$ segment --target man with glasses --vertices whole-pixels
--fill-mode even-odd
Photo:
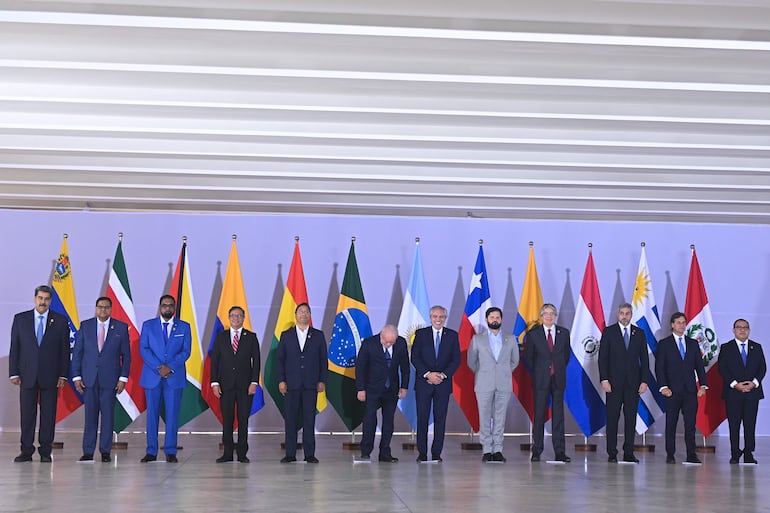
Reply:
[[[123,391],[128,380],[130,371],[130,341],[127,323],[111,318],[112,300],[108,297],[99,297],[96,302],[96,316],[82,322],[74,344],[72,360],[73,382],[76,388],[84,397],[85,413],[82,462],[92,462],[96,446],[97,428],[101,417],[100,441],[99,446],[102,462],[110,462],[114,420],[115,396]]]
[[[731,455],[730,464],[738,464],[740,456],[743,455],[744,463],[756,464],[757,462],[753,455],[755,448],[755,430],[759,401],[764,398],[761,382],[766,372],[766,362],[761,345],[749,339],[750,331],[749,323],[744,319],[737,319],[733,325],[734,339],[727,342],[720,347],[718,363],[723,382],[722,396],[725,402],[730,434]],[[744,439],[744,449],[740,450],[740,427],[743,423]]]
[[[247,456],[248,446],[248,421],[254,396],[258,387],[260,368],[260,352],[258,339],[256,334],[244,328],[245,310],[239,306],[232,306],[228,313],[230,328],[218,334],[214,341],[211,352],[211,386],[214,394],[220,401],[223,423],[223,455],[215,461],[221,463],[233,461],[233,453],[235,448],[240,463],[250,463]],[[238,440],[236,448],[233,438],[233,428],[237,408]]]
[[[158,441],[158,431],[161,401],[165,408],[166,433],[164,443],[164,451],[167,463],[177,463],[177,444],[178,416],[182,398],[183,390],[186,385],[186,360],[191,356],[191,329],[188,323],[176,318],[176,299],[170,295],[165,295],[160,298],[160,316],[144,322],[141,330],[140,343],[140,352],[143,362],[140,384],[145,390],[147,409],[146,431],[147,445],[146,455],[139,461],[143,463],[156,461],[159,446]]]

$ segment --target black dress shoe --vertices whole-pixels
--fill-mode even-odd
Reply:
[[[30,454],[20,453],[19,455],[14,458],[14,462],[18,463],[21,462],[31,462],[32,460],[32,455]]]
[[[245,455],[243,456],[238,457],[238,462],[243,463],[250,463],[250,459],[246,456]]]
[[[691,455],[686,458],[686,462],[688,463],[695,464],[700,464],[703,462],[695,455]]]
[[[538,454],[532,454],[530,461],[533,462],[540,462],[540,455]]]
[[[432,460],[437,462],[439,463],[443,462],[443,460],[440,455],[432,455]]]
[[[630,454],[625,454],[623,458],[624,463],[625,462],[634,463],[639,463],[639,459],[634,456],[636,455]]]
[[[492,461],[492,453],[484,453],[482,457],[482,462],[488,462]]]
[[[561,453],[556,455],[555,460],[558,461],[562,462],[567,463],[571,462],[571,458],[565,454]]]
[[[304,461],[308,463],[314,464],[318,464],[319,462],[319,460],[314,456],[307,456]]]
[[[504,462],[508,461],[506,459],[501,452],[495,452],[492,456],[492,461],[499,462]]]
[[[83,462],[92,461],[93,461],[93,454],[84,454],[80,457],[79,461]]]
[[[157,460],[157,456],[147,453],[144,457],[140,459],[141,464],[142,463],[153,462]]]
[[[218,463],[225,463],[234,461],[233,456],[231,455],[223,455],[215,460],[217,464]]]
[[[293,463],[297,461],[296,457],[292,456],[285,456],[279,461],[282,463]]]
[[[101,456],[101,461],[107,463],[111,462],[111,455],[108,453],[102,453]]]
[[[177,454],[170,454],[166,455],[166,462],[171,463],[178,463],[178,459],[176,455]]]
[[[618,461],[617,457],[612,455],[608,457],[608,462],[611,463],[617,463]]]
[[[428,461],[427,456],[423,455],[418,455],[417,459],[415,460],[419,463],[423,463]]]
[[[52,462],[52,458],[50,454],[41,454],[40,457],[40,462],[43,463],[50,463]]]
[[[378,458],[380,462],[393,463],[399,462],[397,457],[389,456],[381,456]]]
[[[744,451],[744,453],[743,457],[744,463],[751,464],[757,464],[758,462],[753,456],[752,452],[748,452]]]
[[[675,464],[676,462],[675,457],[672,455],[668,455],[666,459],[666,464]]]
[[[739,464],[739,458],[733,456],[729,461],[730,464]]]

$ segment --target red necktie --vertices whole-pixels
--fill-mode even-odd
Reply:
[[[547,329],[547,340],[550,352],[553,353],[554,345],[553,337],[552,337],[551,333],[551,329]],[[550,368],[550,374],[553,375],[555,374],[553,363],[551,363]]]
[[[234,353],[236,353],[238,348],[239,342],[239,337],[238,332],[237,330],[234,334],[232,341],[232,348]]]

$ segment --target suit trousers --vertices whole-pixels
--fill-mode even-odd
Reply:
[[[235,448],[238,458],[246,456],[248,449],[248,421],[254,396],[248,394],[248,390],[238,389],[233,388],[226,390],[221,388],[220,403],[223,421],[223,433],[222,440],[224,448],[224,455],[232,457]],[[238,437],[237,446],[235,445],[233,437],[233,429],[237,412],[238,432]]]
[[[665,429],[666,451],[668,456],[674,456],[676,449],[675,440],[678,420],[681,411],[684,421],[684,437],[687,457],[696,456],[695,447],[695,424],[698,405],[697,396],[695,392],[683,391],[685,392],[674,392],[671,397],[666,398],[666,425]]]
[[[102,386],[98,379],[93,387],[86,387],[84,394],[85,421],[82,446],[84,454],[94,454],[96,446],[97,430],[101,416],[101,427],[99,431],[99,449],[102,454],[110,454],[112,446],[112,437],[114,422],[114,410],[116,398],[115,383],[110,386]]]
[[[298,421],[300,410],[302,413],[302,426],[303,432],[302,439],[304,456],[307,458],[315,455],[315,425],[317,394],[317,389],[289,389],[285,397],[284,407],[285,413],[285,456],[296,457]]]
[[[159,446],[158,434],[161,400],[163,401],[165,410],[165,417],[166,433],[164,441],[164,454],[169,455],[177,453],[178,415],[181,404],[183,389],[176,389],[169,386],[166,379],[162,379],[156,387],[149,389],[145,389],[147,404],[146,429],[147,445],[146,454],[157,455]]]
[[[480,429],[479,434],[484,453],[489,453],[502,452],[507,408],[512,395],[512,391],[490,390],[492,391],[475,391],[476,395],[479,413]]]
[[[360,446],[362,455],[367,456],[372,452],[374,445],[374,441],[377,422],[377,410],[381,408],[382,414],[382,419],[381,436],[379,448],[379,457],[392,457],[390,445],[394,429],[394,417],[397,404],[397,395],[390,390],[384,390],[381,394],[377,395],[367,392],[365,404],[366,409],[363,421],[363,433]]]
[[[416,387],[415,391],[417,414],[417,446],[420,457],[427,457],[428,428],[431,408],[433,413],[434,425],[434,437],[431,449],[431,454],[434,459],[440,456],[443,449],[447,414],[451,388],[440,388],[434,385]]]
[[[606,395],[606,408],[607,418],[606,435],[607,453],[611,456],[617,456],[617,445],[618,425],[621,407],[623,408],[624,416],[624,440],[623,447],[624,455],[633,455],[634,449],[635,429],[639,398],[638,389],[625,385],[621,387],[613,387],[611,392]]]
[[[556,386],[554,382],[554,377],[551,376],[548,389],[542,389],[536,386],[534,390],[534,414],[533,429],[532,433],[533,437],[533,446],[532,453],[539,456],[544,451],[544,431],[545,419],[548,408],[549,398],[551,399],[552,409],[552,444],[556,455],[564,454],[566,446],[565,435],[564,404],[564,389]]]
[[[730,394],[725,402],[730,435],[731,455],[737,457],[740,453],[740,427],[743,422],[744,440],[744,448],[745,452],[753,452],[756,446],[755,437],[755,431],[759,401],[759,395],[755,393],[748,393],[736,392]]]
[[[33,387],[28,388],[20,387],[20,402],[21,454],[30,455],[35,453],[34,441],[35,429],[37,422],[38,401],[39,399],[40,419],[38,436],[39,450],[40,455],[50,455],[54,437],[58,392],[58,388],[40,388],[37,384]]]

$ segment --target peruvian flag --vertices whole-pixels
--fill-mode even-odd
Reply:
[[[687,293],[685,304],[685,314],[689,322],[686,329],[686,335],[698,341],[700,347],[707,376],[708,392],[698,399],[699,403],[696,421],[696,426],[706,438],[726,419],[725,405],[721,398],[721,393],[723,381],[716,364],[720,346],[714,329],[714,325],[704,283],[695,250],[693,245],[691,267],[688,280]]]
[[[478,407],[474,389],[474,375],[467,364],[467,353],[473,336],[486,329],[485,312],[491,305],[491,299],[483,251],[483,247],[479,245],[479,250],[470,285],[465,307],[458,334],[461,353],[461,363],[454,376],[453,383],[453,393],[463,412],[474,432],[478,432],[480,427]]]

